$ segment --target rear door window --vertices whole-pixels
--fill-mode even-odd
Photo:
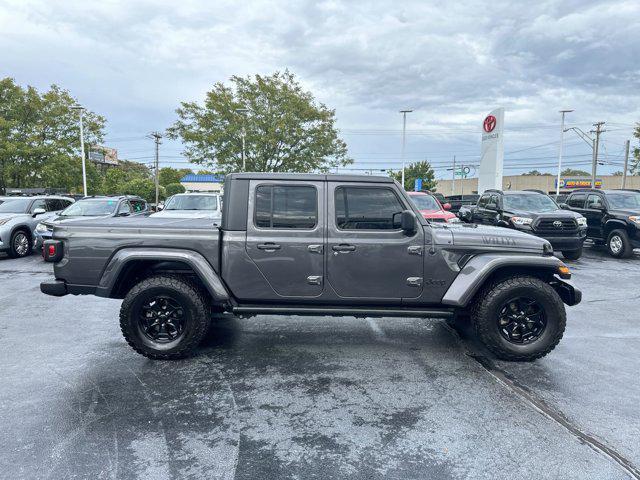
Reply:
[[[350,230],[383,230],[398,229],[396,223],[399,219],[398,213],[404,211],[404,206],[392,190],[388,188],[368,187],[338,187],[335,191],[336,224],[339,229]]]
[[[318,198],[316,188],[312,186],[294,185],[261,185],[256,188],[255,195],[254,220],[255,226],[259,228],[288,229],[312,229],[317,225],[318,211]]]
[[[598,195],[592,194],[588,196],[586,206],[587,209],[602,209],[603,207],[603,203],[601,197]]]
[[[57,199],[47,199],[46,202],[47,207],[47,211],[51,212],[52,211],[58,211],[63,209],[61,200]]]
[[[576,194],[572,195],[568,198],[567,203],[570,207],[579,208],[584,208],[584,203],[586,198],[586,194]]]

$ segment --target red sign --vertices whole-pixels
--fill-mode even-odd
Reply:
[[[484,120],[483,124],[483,128],[485,132],[489,133],[493,131],[497,123],[496,117],[492,115],[488,115]]]

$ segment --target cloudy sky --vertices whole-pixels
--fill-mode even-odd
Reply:
[[[481,122],[487,112],[497,106],[505,106],[505,174],[531,170],[553,171],[559,140],[559,109],[572,108],[567,124],[589,130],[594,121],[607,121],[603,138],[603,173],[620,170],[625,140],[631,137],[632,125],[640,119],[640,1],[552,0],[533,2],[491,0],[342,2],[248,1],[100,1],[0,0],[0,74],[44,90],[53,82],[70,90],[82,104],[108,118],[107,144],[118,148],[121,157],[149,162],[153,145],[144,136],[152,130],[163,130],[175,120],[174,111],[180,101],[201,100],[212,84],[235,75],[268,74],[288,67],[318,99],[337,111],[338,125],[355,161],[354,171],[400,166],[401,132],[400,108],[414,108],[408,119],[407,159],[432,161],[439,177],[445,177],[453,156],[471,166],[479,160]],[[572,167],[590,169],[590,148],[571,131],[565,141],[566,160]],[[163,163],[186,167],[179,143],[166,141],[162,148]]]

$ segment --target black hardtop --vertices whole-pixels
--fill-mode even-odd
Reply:
[[[345,182],[382,183],[394,183],[393,179],[385,176],[363,175],[327,174],[291,173],[273,173],[251,172],[245,173],[233,173],[226,176],[224,181],[237,180],[272,180],[295,181],[322,181]]]

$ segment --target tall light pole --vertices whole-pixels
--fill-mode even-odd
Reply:
[[[79,112],[80,139],[81,151],[82,166],[83,186],[83,193],[86,198],[87,195],[86,171],[85,158],[84,146],[83,123],[83,114],[85,109],[80,105],[75,105],[70,108]]]
[[[159,150],[160,140],[162,136],[159,132],[155,131],[148,135],[150,138],[154,139],[155,147],[154,175],[155,191],[155,202],[156,210],[157,212],[159,201]]]
[[[243,116],[242,125],[241,135],[242,147],[241,155],[242,161],[242,171],[245,172],[246,170],[246,157],[245,150],[246,128],[245,123],[246,119],[246,115],[250,110],[247,108],[238,108],[234,111],[239,114]]]
[[[558,158],[558,167],[556,187],[556,195],[559,195],[560,188],[561,172],[562,166],[563,144],[564,133],[565,115],[567,113],[573,112],[573,110],[560,110],[561,116],[561,125],[560,140]]]
[[[406,134],[406,114],[414,111],[412,110],[402,110],[398,113],[403,113],[403,119],[402,142],[402,151],[401,149],[402,166],[401,183],[404,190],[405,187],[405,156]]]

